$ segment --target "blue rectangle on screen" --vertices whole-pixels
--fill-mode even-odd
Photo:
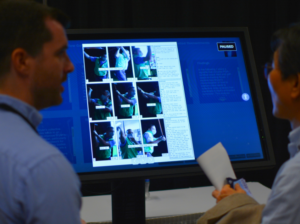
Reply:
[[[73,118],[69,117],[64,117],[66,118],[47,118],[43,119],[43,120],[38,128],[38,131],[41,136],[50,143],[59,149],[72,164],[76,164],[76,158],[73,151]]]
[[[212,103],[233,102],[237,102],[242,101],[241,95],[242,95],[239,75],[237,70],[238,64],[237,59],[228,58],[224,59],[198,60],[194,61],[194,66],[196,79],[198,87],[198,91],[200,103]]]

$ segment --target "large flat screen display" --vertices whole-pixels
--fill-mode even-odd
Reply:
[[[271,156],[267,141],[268,136],[264,120],[254,75],[256,75],[250,62],[248,49],[243,34],[220,32],[205,32],[201,35],[182,34],[173,36],[167,34],[147,37],[147,33],[143,35],[98,34],[91,38],[83,32],[79,39],[70,35],[68,54],[75,67],[64,84],[63,103],[59,106],[50,108],[42,111],[44,119],[38,129],[41,136],[60,149],[79,174],[98,172],[148,170],[169,167],[190,167],[196,164],[195,159],[211,147],[220,142],[224,145],[232,162],[242,163],[270,161]]]

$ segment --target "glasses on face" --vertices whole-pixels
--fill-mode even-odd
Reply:
[[[269,79],[268,78],[269,73],[273,70],[272,62],[267,62],[263,67],[264,71],[264,75],[265,79]]]

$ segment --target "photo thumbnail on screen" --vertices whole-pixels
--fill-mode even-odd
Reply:
[[[87,87],[88,104],[89,112],[89,117],[93,120],[107,120],[108,117],[112,117],[113,115],[113,109],[112,105],[111,96],[110,84],[88,84]]]
[[[125,121],[119,121],[115,123],[116,128],[117,132],[117,138],[119,150],[119,154],[122,159],[130,159],[135,158],[139,155],[143,155],[142,145],[142,137],[140,128],[140,124],[138,120],[129,120]]]
[[[137,86],[139,103],[140,113],[142,117],[156,117],[163,114],[162,106],[161,101],[159,86],[158,82],[140,82],[136,84],[138,85]]]
[[[109,57],[109,61],[111,77],[113,78],[113,81],[126,81],[131,78],[133,78],[133,71],[131,62],[131,58],[130,47],[123,46],[119,46],[117,47],[108,47]]]
[[[165,136],[165,128],[163,119],[148,119],[146,120],[141,120],[141,123],[143,134],[144,151],[148,158],[149,157],[160,157],[168,153],[168,150],[166,142],[167,140]]]
[[[83,49],[84,57],[85,69],[86,79],[90,82],[101,82],[105,79],[109,79],[109,74],[108,70],[105,69],[108,68],[108,61],[107,52],[105,47],[86,47],[84,48]]]
[[[111,160],[114,158],[118,158],[118,149],[115,138],[115,129],[112,124],[111,122],[100,122],[98,123],[90,123],[91,133],[92,147],[93,157],[96,161],[107,160]]]
[[[157,77],[157,73],[156,60],[155,53],[153,47],[149,46],[133,46],[132,48],[135,76],[138,80],[150,80],[156,77]]]
[[[127,82],[129,83],[113,83],[112,86],[114,105],[115,112],[117,117],[120,119],[132,118],[134,116],[138,115],[138,106],[136,96],[136,90],[135,85],[131,82]]]

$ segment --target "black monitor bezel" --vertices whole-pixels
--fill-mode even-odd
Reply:
[[[132,29],[71,29],[67,30],[67,35],[69,40],[114,39],[140,39],[163,38],[186,38],[209,37],[239,37],[242,45],[246,68],[248,74],[248,78],[254,105],[255,112],[265,158],[260,160],[238,161],[232,162],[233,167],[236,171],[243,170],[273,168],[275,165],[275,159],[270,135],[261,91],[250,39],[248,29],[245,27],[223,27],[221,28],[214,27],[210,28],[182,28]],[[78,173],[78,174],[82,182],[97,181],[111,181],[116,179],[131,178],[157,178],[172,177],[190,175],[196,175],[203,174],[203,172],[198,165],[188,165],[184,166],[176,166],[153,168],[133,169],[114,171],[107,171],[103,172],[99,171],[86,173]]]

